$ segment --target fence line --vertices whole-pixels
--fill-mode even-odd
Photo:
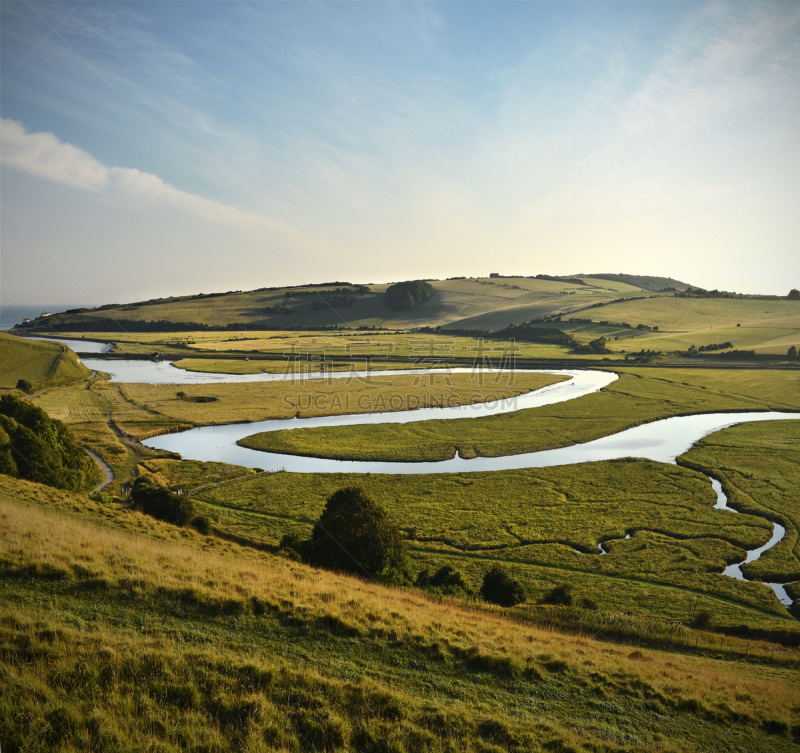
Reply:
[[[203,485],[189,490],[181,489],[177,489],[177,494],[181,495],[194,494],[200,491],[212,488],[224,486],[252,479],[258,477],[285,471],[284,467],[277,469],[257,472],[257,473],[213,483]]]

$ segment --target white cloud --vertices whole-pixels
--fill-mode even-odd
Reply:
[[[304,239],[304,234],[289,225],[246,212],[240,212],[225,203],[183,191],[164,181],[156,175],[133,168],[111,167],[105,166],[89,154],[73,145],[61,141],[53,134],[48,132],[28,133],[21,122],[4,118],[0,120],[0,162],[38,177],[94,193],[104,193],[116,196],[124,192],[129,199],[161,205],[169,205],[177,209],[189,212],[211,222],[247,226],[257,233],[266,232],[279,235],[284,242],[298,243]]]

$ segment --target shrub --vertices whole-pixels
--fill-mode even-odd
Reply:
[[[787,352],[787,356],[790,358],[796,358],[797,356],[797,350],[796,346],[792,345],[793,346],[790,346]]]
[[[158,486],[144,478],[137,478],[130,493],[134,509],[166,522],[180,526],[184,526],[195,517],[195,506],[190,498],[173,494],[167,488]]]
[[[33,389],[33,385],[28,380],[24,379],[19,379],[17,383],[16,388],[26,393],[30,393]]]
[[[573,604],[573,592],[571,584],[562,584],[554,588],[543,598],[542,602],[546,604],[570,606]]]
[[[197,516],[191,520],[191,525],[195,530],[204,535],[210,535],[212,532],[212,528],[211,521],[205,516]]]
[[[287,533],[281,539],[279,545],[279,551],[293,559],[307,559],[310,552],[310,540],[302,540],[296,533]],[[290,556],[293,554],[297,556]]]
[[[499,565],[494,565],[484,576],[480,592],[484,599],[488,602],[508,607],[513,606],[525,600],[526,594],[523,585]]]
[[[431,575],[429,570],[424,570],[420,572],[415,582],[416,586],[422,588],[430,588],[445,593],[450,594],[462,592],[470,595],[473,591],[472,585],[469,579],[463,572],[448,565],[445,565]]]
[[[391,582],[404,582],[408,580],[406,547],[399,529],[388,520],[384,510],[359,488],[349,487],[335,492],[328,498],[324,509],[308,543],[308,559],[311,564],[329,569],[367,575]]]
[[[97,490],[92,492],[88,495],[91,500],[105,505],[111,504],[112,500],[109,495],[102,491]]]
[[[709,610],[700,610],[695,615],[691,623],[691,627],[698,629],[704,629],[710,625],[713,615]]]

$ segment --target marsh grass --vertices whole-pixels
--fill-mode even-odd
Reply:
[[[690,467],[702,467],[721,481],[731,506],[742,512],[754,514],[779,523],[786,528],[783,540],[766,552],[755,562],[743,566],[743,573],[749,578],[772,582],[800,581],[800,501],[797,496],[800,485],[800,428],[797,421],[777,421],[767,425],[755,423],[736,426],[704,437],[679,460]]]
[[[752,624],[777,629],[798,630],[770,590],[758,583],[742,583],[719,575],[726,565],[744,559],[745,551],[768,541],[772,524],[759,517],[725,514],[713,509],[716,498],[707,477],[685,468],[642,460],[604,462],[557,468],[462,474],[392,475],[275,473],[234,485],[200,492],[195,500],[218,528],[275,546],[287,532],[306,539],[328,496],[339,487],[360,486],[383,506],[408,539],[414,574],[426,568],[433,572],[446,564],[465,572],[473,583],[481,583],[484,572],[497,562],[512,563],[534,599],[566,580],[577,587],[579,597],[595,601],[605,608],[676,621],[688,621],[695,596],[712,599],[716,625]],[[165,460],[161,472],[177,486],[188,464]],[[603,541],[610,554],[600,556],[597,544]]]
[[[750,750],[789,750],[799,719],[792,671],[781,667],[783,659],[754,663],[727,660],[618,645],[532,623],[529,616],[449,598],[433,599],[418,591],[387,588],[312,568],[149,520],[145,529],[120,522],[143,516],[130,511],[107,509],[72,494],[37,492],[36,484],[5,484],[0,502],[0,590],[8,607],[0,618],[0,738],[8,749],[46,750],[78,748],[232,750],[576,750],[616,749],[705,750],[741,745]]]

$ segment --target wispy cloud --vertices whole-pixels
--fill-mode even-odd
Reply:
[[[47,132],[29,133],[22,123],[3,117],[0,121],[0,162],[35,176],[94,193],[102,193],[114,196],[124,193],[132,200],[170,206],[193,214],[212,222],[248,226],[256,232],[266,231],[280,234],[284,240],[299,242],[303,237],[302,233],[289,225],[247,212],[241,212],[221,202],[178,189],[156,175],[133,168],[109,167],[101,163],[85,151],[58,139],[54,134]]]

